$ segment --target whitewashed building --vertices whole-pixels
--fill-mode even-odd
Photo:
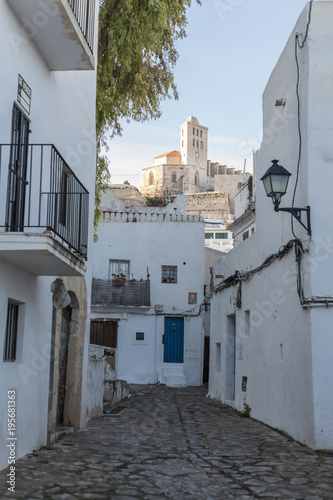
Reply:
[[[331,218],[333,172],[332,168],[333,144],[331,137],[333,122],[333,2],[318,2],[306,5],[270,78],[263,96],[263,141],[258,154],[255,177],[256,189],[255,233],[237,246],[213,266],[214,283],[211,302],[211,359],[209,395],[242,410],[245,402],[251,409],[251,416],[285,432],[314,449],[333,449],[333,400],[330,393],[333,383],[332,353],[333,293],[333,229]],[[287,192],[280,202],[282,208],[311,206],[312,236],[289,212],[275,212],[271,199],[267,197],[260,180],[272,163],[274,158],[292,174]],[[302,222],[308,229],[306,211],[301,211]]]
[[[1,113],[0,123],[0,344],[2,351],[0,365],[1,392],[0,397],[0,469],[8,465],[7,437],[13,439],[15,459],[54,440],[57,426],[81,427],[86,421],[85,390],[85,376],[87,361],[87,301],[90,296],[89,259],[93,222],[93,201],[89,199],[94,190],[96,148],[95,143],[96,34],[98,1],[76,0],[30,1],[8,0],[0,3],[0,68]],[[13,417],[10,428],[7,423],[8,403]]]
[[[112,328],[112,323],[119,325],[116,329],[117,342],[109,347],[116,347],[116,376],[130,383],[144,384],[161,382],[171,386],[199,386],[202,382],[204,333],[203,328],[204,275],[204,221],[200,217],[186,216],[186,197],[178,196],[175,202],[162,208],[148,207],[126,207],[109,189],[102,201],[103,217],[98,229],[98,241],[94,242],[93,263],[92,308],[91,317],[92,329],[96,334],[91,343],[107,343],[97,339],[100,324],[106,325],[105,336]]]

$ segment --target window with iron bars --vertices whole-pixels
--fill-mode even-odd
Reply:
[[[115,277],[119,277],[123,275],[127,278],[125,279],[130,279],[130,261],[128,260],[114,260],[110,259],[109,262],[109,279],[113,279]]]
[[[161,282],[164,283],[177,283],[177,266],[169,266],[163,265],[162,267],[161,278]]]
[[[19,305],[9,301],[8,304],[7,314],[6,333],[4,351],[3,357],[4,361],[16,361],[16,349],[18,329],[18,325]]]

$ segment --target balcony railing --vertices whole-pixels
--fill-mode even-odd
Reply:
[[[145,280],[141,281],[131,280],[120,286],[113,283],[113,280],[92,278],[92,305],[97,306],[111,307],[114,306],[150,307],[150,280]]]
[[[67,0],[73,12],[76,19],[85,38],[92,53],[93,53],[94,39],[95,8],[96,0]]]
[[[57,238],[68,245],[70,250],[85,257],[85,259],[87,255],[89,193],[78,179],[54,146],[50,144],[1,144],[0,149],[0,230],[13,232],[36,233],[49,231]]]

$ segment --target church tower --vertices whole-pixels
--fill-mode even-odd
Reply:
[[[180,130],[181,138],[180,136],[181,163],[185,165],[193,165],[200,169],[207,169],[208,134],[208,128],[199,124],[197,118],[193,116],[189,116],[186,121],[180,126]]]

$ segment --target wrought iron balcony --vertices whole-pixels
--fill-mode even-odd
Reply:
[[[15,233],[50,234],[63,245],[67,245],[72,253],[86,258],[87,254],[89,193],[67,164],[54,145],[28,144],[1,144],[0,149],[0,231]]]
[[[78,23],[83,34],[92,53],[94,52],[93,48],[94,44],[94,32],[95,12],[95,8],[96,0],[67,0],[70,6]]]
[[[7,0],[22,26],[20,33],[20,43],[25,43],[25,38],[35,44],[51,70],[63,71],[68,70],[90,70],[95,68],[94,51],[95,25],[97,5],[97,0],[51,0],[23,0]]]
[[[138,307],[150,307],[150,280],[145,280],[139,281],[131,280],[121,285],[114,283],[114,280],[93,278],[92,283],[92,306],[101,306],[104,308],[117,306]]]

